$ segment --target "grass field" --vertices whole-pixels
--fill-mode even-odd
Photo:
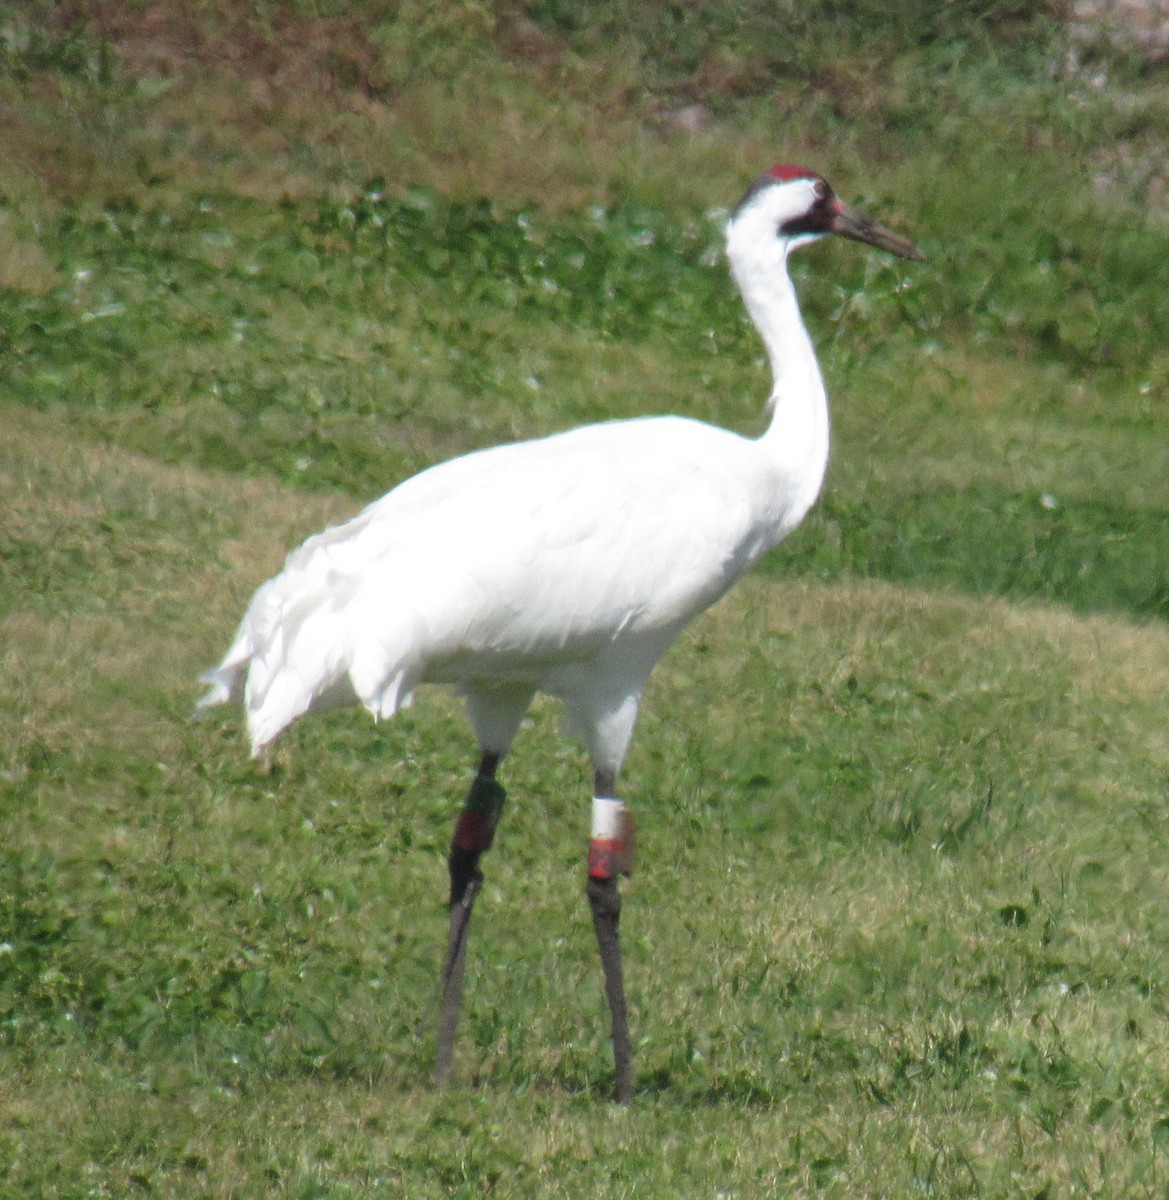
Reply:
[[[0,1196],[575,1197],[1161,1197],[1169,1180],[1169,441],[1169,240],[1164,169],[1169,103],[1164,75],[1102,50],[1072,71],[1063,30],[1026,5],[910,6],[894,24],[865,0],[775,17],[775,6],[262,3],[59,6],[46,1],[0,9]],[[608,1018],[582,884],[589,780],[583,751],[560,737],[555,705],[539,703],[504,769],[510,799],[475,920],[453,1087],[430,1087],[449,834],[475,762],[458,704],[437,691],[385,727],[351,711],[296,726],[264,760],[249,760],[238,711],[192,720],[197,674],[220,655],[250,594],[295,543],[424,465],[467,449],[613,416],[679,411],[748,432],[761,428],[766,369],[720,258],[721,217],[757,171],[782,158],[822,169],[844,196],[922,243],[922,267],[831,244],[803,253],[796,274],[832,396],[836,440],[826,494],[801,531],[682,639],[654,676],[623,780],[643,844],[623,923],[636,1058],[635,1104],[613,1107]],[[669,114],[697,102],[703,128],[679,130]]]

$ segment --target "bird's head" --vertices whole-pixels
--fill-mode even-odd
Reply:
[[[830,234],[835,234],[879,248],[902,258],[924,260],[924,255],[911,241],[873,222],[840,200],[826,180],[816,172],[788,164],[775,165],[754,181],[732,213],[730,226],[755,231],[776,238],[790,250]]]

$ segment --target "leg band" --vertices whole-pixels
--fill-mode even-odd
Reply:
[[[493,779],[477,776],[474,781],[458,820],[452,841],[452,850],[481,852],[491,847],[506,795],[504,787]]]
[[[632,812],[619,800],[599,797],[593,799],[593,818],[588,860],[588,876],[600,880],[612,879],[621,874],[630,875],[635,864],[636,850],[635,824]]]

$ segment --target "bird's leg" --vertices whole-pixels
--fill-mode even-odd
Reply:
[[[494,779],[500,756],[485,754],[457,822],[448,859],[450,882],[450,919],[447,953],[442,970],[439,1030],[434,1080],[441,1086],[448,1080],[452,1065],[453,1046],[460,1008],[464,976],[466,937],[472,909],[483,880],[478,864],[482,852],[490,848],[505,799],[505,789]]]
[[[619,800],[614,799],[615,779],[609,772],[596,771],[592,836],[589,849],[587,890],[599,947],[610,1011],[616,1080],[615,1094],[618,1104],[630,1103],[632,1093],[632,1048],[628,1022],[619,936],[619,922],[622,903],[617,881],[618,875],[632,873],[635,853],[635,835],[632,815]]]

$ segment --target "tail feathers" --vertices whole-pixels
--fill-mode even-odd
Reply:
[[[229,703],[237,691],[242,672],[223,664],[218,668],[205,672],[199,676],[199,682],[208,685],[209,689],[196,703],[196,707],[200,709]]]
[[[305,610],[304,606],[290,607],[254,641],[248,660],[244,698],[254,755],[275,738],[282,730],[303,714],[353,702],[357,697],[348,681],[348,664],[344,652],[343,632],[338,613],[328,605]]]
[[[418,658],[394,648],[413,645],[407,637],[352,637],[352,614],[334,598],[312,597],[289,603],[260,590],[222,664],[200,677],[210,688],[199,702],[200,708],[226,702],[243,692],[252,752],[257,755],[300,715],[359,702],[377,719],[385,719],[409,704],[422,672]]]
[[[242,628],[220,665],[199,675],[199,682],[207,685],[209,690],[196,702],[197,710],[228,703],[241,692],[247,677],[252,648]]]
[[[413,693],[419,681],[419,672],[412,665],[396,662],[391,665],[384,658],[379,661],[366,659],[354,662],[350,669],[349,677],[356,695],[365,708],[378,720],[388,719],[397,713],[400,709],[410,707],[413,701]]]

